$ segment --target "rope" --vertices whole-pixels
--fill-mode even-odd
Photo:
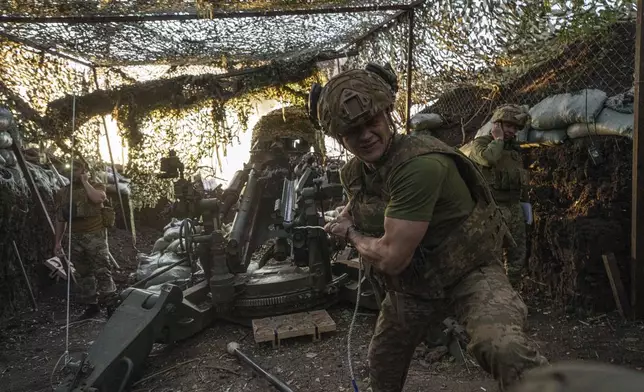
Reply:
[[[362,261],[362,257],[359,258],[360,264],[358,274],[357,296],[354,310],[348,333],[347,344],[347,351],[348,365],[351,378],[352,385],[354,392],[358,392],[359,390],[356,381],[353,369],[351,355],[351,339],[354,327],[358,312],[360,300],[361,291],[362,271],[363,266]]]

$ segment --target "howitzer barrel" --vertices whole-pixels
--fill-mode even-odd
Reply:
[[[223,199],[223,204],[221,210],[222,214],[225,215],[229,212],[230,208],[236,203],[239,198],[241,192],[248,179],[249,175],[249,170],[237,170],[233,176],[228,187],[224,190]]]
[[[292,222],[294,218],[295,204],[296,199],[295,196],[295,180],[289,180],[285,179],[284,181],[281,199],[280,200],[280,215],[284,222],[288,224]]]
[[[242,195],[240,206],[234,220],[229,240],[226,247],[226,251],[230,260],[234,260],[238,265],[243,259],[241,254],[241,245],[244,241],[252,222],[251,212],[253,211],[253,205],[257,188],[257,173],[254,168],[250,170],[247,183]]]

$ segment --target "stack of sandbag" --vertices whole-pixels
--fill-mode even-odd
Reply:
[[[15,128],[15,124],[12,113],[8,110],[4,108],[0,108],[0,166],[11,167],[16,167],[16,158],[11,148],[14,143],[14,139],[11,134]]]
[[[410,125],[411,133],[420,132],[430,132],[433,130],[439,129],[444,123],[444,119],[439,114],[433,113],[419,113],[410,118]]]
[[[531,121],[531,126],[536,132],[528,136],[528,143],[553,144],[561,144],[569,137],[568,130],[570,126],[577,124],[586,124],[593,123],[602,110],[607,99],[606,93],[597,89],[585,89],[573,94],[567,93],[554,95],[546,98],[530,109]]]
[[[567,129],[567,136],[572,139],[596,135],[607,136],[620,136],[632,138],[634,127],[634,87],[627,91],[609,98],[604,102],[596,117],[587,121],[582,121],[569,125]]]
[[[160,269],[177,262],[183,259],[184,263],[178,265],[147,282],[145,288],[154,291],[158,291],[163,284],[170,283],[180,286],[189,281],[192,273],[192,266],[190,265],[186,248],[185,238],[180,238],[181,225],[184,220],[173,219],[164,229],[164,235],[156,241],[150,254],[139,253],[137,256],[138,265],[136,273],[136,280],[139,281],[148,277]],[[187,226],[182,230],[187,231]]]

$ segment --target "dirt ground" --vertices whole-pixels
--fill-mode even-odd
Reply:
[[[268,391],[274,389],[225,352],[226,343],[233,341],[240,343],[242,350],[297,391],[351,391],[351,385],[347,360],[347,335],[352,315],[352,305],[339,303],[328,311],[337,324],[337,330],[315,343],[305,338],[284,341],[280,348],[255,344],[250,328],[220,322],[181,344],[154,347],[142,379],[132,390],[140,392],[221,391]],[[38,312],[27,311],[0,323],[0,382],[4,390],[12,392],[35,392],[51,390],[50,377],[56,363],[65,350],[66,330],[60,321],[65,319],[65,285],[60,283],[52,286],[40,298]],[[644,324],[640,322],[624,322],[614,313],[596,315],[579,319],[570,315],[556,314],[548,305],[533,298],[527,298],[530,309],[530,334],[552,361],[567,359],[588,359],[619,364],[638,369],[644,368]],[[450,391],[457,392],[496,391],[495,382],[472,362],[465,366],[456,364],[448,357],[431,362],[421,346],[412,364],[405,391]],[[352,338],[353,366],[360,384],[367,379],[366,358],[369,340],[376,318],[375,312],[360,311],[357,317]],[[134,269],[134,251],[127,233],[118,231],[111,236],[111,248],[124,271],[116,275],[116,281],[122,288],[126,283],[126,275]],[[70,353],[84,351],[100,333],[105,321],[100,320],[70,326]],[[156,237],[156,232],[142,232],[139,237],[139,251],[149,251]],[[72,305],[72,313],[77,314],[82,310]]]

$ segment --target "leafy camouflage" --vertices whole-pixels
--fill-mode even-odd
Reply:
[[[530,115],[526,107],[512,104],[509,104],[498,107],[493,114],[491,121],[493,123],[497,122],[508,123],[516,126],[517,128],[522,129],[530,125],[531,119]]]
[[[305,108],[300,106],[292,106],[276,109],[261,117],[254,127],[252,133],[251,142],[251,146],[255,146],[256,143],[271,143],[282,138],[294,139],[300,139],[305,141],[315,148],[316,152],[324,153],[324,138],[320,131],[316,130],[310,120],[307,112]]]
[[[338,138],[352,128],[364,124],[380,112],[393,106],[395,95],[393,88],[384,79],[373,72],[362,69],[353,69],[338,74],[327,83],[321,92],[318,104],[318,118],[325,133],[333,137]]]
[[[396,135],[391,147],[387,153],[386,160],[377,170],[380,181],[364,184],[362,163],[355,157],[341,170],[341,181],[352,199],[352,212],[355,225],[360,231],[373,236],[381,236],[384,232],[384,211],[389,198],[387,186],[389,173],[395,168],[416,156],[434,153],[446,154],[454,158],[461,175],[470,189],[476,201],[476,206],[471,215],[462,223],[453,229],[450,236],[438,247],[430,250],[422,246],[418,248],[411,264],[399,277],[379,276],[390,290],[402,291],[426,298],[442,298],[446,296],[445,289],[459,280],[468,272],[479,266],[494,263],[500,264],[501,247],[507,228],[481,173],[473,163],[452,147],[429,135]]]
[[[533,343],[522,331],[526,322],[527,308],[519,296],[512,288],[501,266],[494,264],[474,270],[466,275],[463,280],[447,293],[449,300],[424,300],[402,293],[389,292],[383,302],[369,351],[370,384],[373,392],[398,392],[402,390],[412,356],[416,347],[423,339],[429,327],[455,312],[460,323],[464,325],[470,338],[470,344],[466,349],[475,357],[481,366],[498,380],[501,391],[506,391],[508,387],[517,381],[525,370],[547,364],[547,360],[537,352]]]
[[[508,224],[510,232],[517,246],[504,245],[505,266],[511,281],[514,285],[518,280],[525,267],[527,250],[526,246],[526,225],[525,218],[521,204],[516,202],[509,204],[500,203],[499,205],[506,221]]]
[[[506,142],[504,148],[494,152],[491,160],[490,158],[490,151],[486,152],[490,143],[494,140],[492,136],[488,135],[476,138],[472,143],[469,157],[474,161],[479,164],[487,182],[492,189],[496,200],[499,202],[517,202],[521,200],[527,200],[527,194],[529,182],[528,173],[524,167],[519,149],[513,142]]]
[[[555,364],[551,366],[539,368],[526,373],[521,383],[514,386],[510,392],[548,392],[552,391],[563,392],[640,392],[644,383],[644,374],[634,370],[616,366],[611,364],[585,361],[567,361]]]
[[[88,233],[72,233],[71,244],[71,260],[75,267],[77,275],[76,277],[80,289],[79,298],[79,302],[87,304],[96,304],[96,303],[108,305],[113,301],[116,293],[116,287],[113,281],[110,269],[109,253],[106,234],[105,230]]]

